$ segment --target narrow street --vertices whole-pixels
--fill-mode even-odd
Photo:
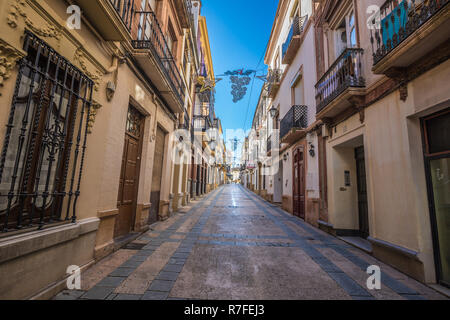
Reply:
[[[200,200],[193,201],[179,213],[164,221],[153,224],[149,230],[134,241],[100,261],[81,274],[81,290],[64,290],[53,299],[113,299],[117,300],[136,299],[148,300],[155,299],[340,299],[446,299],[432,289],[414,280],[367,254],[285,212],[238,185],[224,185]],[[365,271],[369,265],[378,265],[381,269],[381,290],[369,290],[366,285],[368,275]]]

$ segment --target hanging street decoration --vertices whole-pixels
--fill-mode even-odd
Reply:
[[[208,90],[212,90],[218,82],[222,80],[221,78],[211,79],[208,77],[199,76],[197,80],[197,82],[201,85],[202,85],[200,92],[201,93]]]
[[[267,81],[267,75],[256,75],[257,71],[243,68],[231,71],[227,71],[218,77],[229,77],[230,81],[232,84],[232,89],[231,93],[233,97],[233,102],[236,103],[244,98],[247,92],[249,83],[250,85],[252,75],[256,78],[265,82]],[[199,76],[197,79],[197,83],[201,85],[200,93],[210,90],[213,90],[219,81],[223,80],[223,78],[218,78],[212,79],[208,76]]]
[[[233,95],[233,102],[235,103],[243,99],[243,98],[247,92],[247,86],[250,84],[251,78],[247,76],[242,77],[234,76],[230,76],[230,80],[232,83],[232,90],[231,94]]]
[[[239,69],[231,71],[227,71],[223,74],[218,76],[229,77],[232,84],[232,89],[231,93],[233,97],[233,102],[236,103],[244,98],[247,92],[247,87],[251,81],[251,75],[263,81],[266,81],[266,76],[264,75],[260,76],[256,76],[256,70],[254,70],[242,68],[243,69]]]

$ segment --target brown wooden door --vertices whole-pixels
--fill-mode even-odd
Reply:
[[[301,218],[305,219],[305,177],[304,154],[304,150],[302,146],[294,151],[293,171],[293,214]]]
[[[366,177],[365,162],[364,151],[364,147],[359,147],[355,149],[355,154],[357,174],[357,182],[358,200],[359,222],[360,236],[366,239],[369,235],[369,230],[368,209],[367,196]]]
[[[129,108],[127,122],[122,160],[122,164],[120,178],[117,205],[119,213],[116,219],[114,236],[117,237],[125,235],[132,231],[135,219],[135,215],[137,198],[141,149],[141,143],[143,116],[134,108],[131,105]]]
[[[162,172],[164,159],[164,154],[165,148],[164,148],[166,133],[158,126],[157,128],[155,145],[154,160],[153,165],[152,186],[150,199],[151,205],[148,223],[151,224],[157,221],[158,219],[160,201]]]

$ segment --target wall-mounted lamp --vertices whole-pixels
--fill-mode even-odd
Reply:
[[[313,157],[315,156],[315,147],[310,141],[309,144],[309,148],[310,146],[309,153],[312,158]]]
[[[286,161],[287,161],[288,155],[288,153],[285,153],[283,156],[283,160]]]
[[[275,118],[278,110],[273,105],[269,110],[270,116],[273,118]]]

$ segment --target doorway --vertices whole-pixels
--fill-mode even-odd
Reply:
[[[305,173],[304,152],[304,148],[305,147],[301,146],[294,150],[293,157],[293,204],[293,214],[303,219],[305,218]]]
[[[155,146],[153,166],[152,185],[150,198],[151,206],[148,220],[148,224],[155,223],[158,219],[160,203],[162,174],[164,159],[165,145],[166,133],[158,124],[156,134]]]
[[[357,177],[357,188],[358,208],[359,224],[359,228],[360,236],[365,239],[369,236],[369,231],[368,208],[367,196],[366,177],[365,162],[364,151],[364,147],[363,146],[355,148],[355,154]]]
[[[117,201],[117,206],[119,210],[115,225],[114,236],[116,238],[130,233],[133,229],[135,218],[139,178],[139,173],[142,143],[142,139],[144,123],[144,117],[137,109],[130,105],[128,109],[125,136],[119,185],[119,189]]]
[[[446,110],[422,119],[422,125],[424,145],[424,154],[428,193],[434,252],[437,277],[437,282],[447,287],[450,287],[450,107]]]

